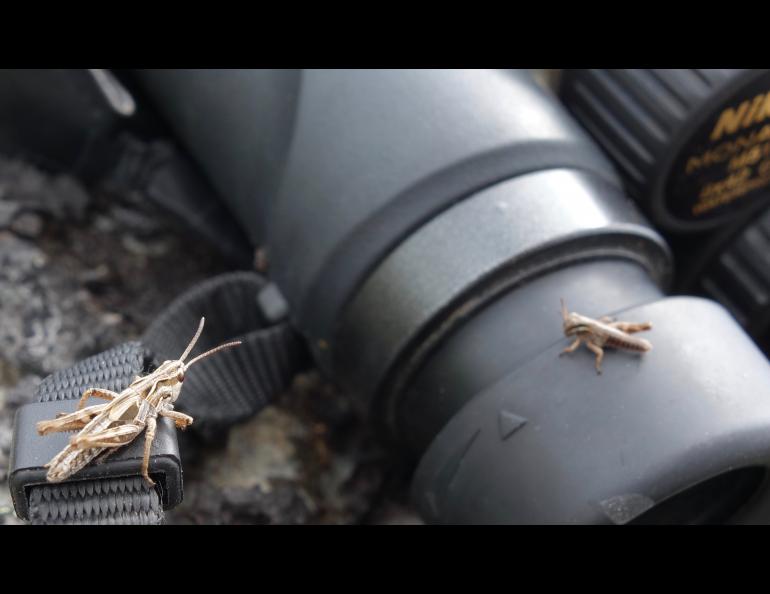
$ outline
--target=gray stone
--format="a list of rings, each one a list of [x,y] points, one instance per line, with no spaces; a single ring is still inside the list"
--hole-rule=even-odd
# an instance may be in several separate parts
[[[23,212],[14,219],[10,226],[10,230],[21,237],[30,238],[35,238],[39,236],[44,227],[43,219],[37,214],[33,212]]]
[[[21,206],[17,203],[0,200],[0,229],[8,228],[14,220],[17,214],[21,211]]]
[[[17,204],[26,210],[44,212],[61,221],[82,221],[90,201],[90,196],[77,179],[68,175],[49,176],[22,161],[3,159],[0,165],[0,177],[3,190],[2,195],[4,200]]]

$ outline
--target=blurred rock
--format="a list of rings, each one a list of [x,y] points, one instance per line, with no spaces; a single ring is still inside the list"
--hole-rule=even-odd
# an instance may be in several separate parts
[[[23,212],[14,219],[9,228],[17,235],[26,238],[32,239],[38,237],[42,232],[44,225],[43,219],[38,215],[32,212]]]
[[[123,234],[121,237],[122,246],[131,254],[143,257],[157,257],[167,254],[170,248],[170,242],[164,238],[150,239],[140,240],[132,234]]]
[[[65,175],[49,176],[22,161],[4,159],[0,161],[0,200],[17,204],[25,209],[46,213],[61,221],[83,221],[90,201],[90,196],[78,181],[71,176]]]
[[[13,413],[20,406],[34,401],[34,394],[37,387],[43,378],[36,375],[26,375],[17,382],[4,390],[4,395],[6,410]]]
[[[111,220],[122,228],[130,231],[137,236],[144,236],[146,237],[156,235],[162,232],[164,228],[164,219],[129,207],[116,205],[111,208],[109,212]]]
[[[54,204],[58,207],[52,209],[52,214],[59,217],[61,220],[81,222],[84,218],[90,201],[90,196],[79,182],[75,178],[65,175],[60,175],[53,178],[50,190],[54,197],[49,203]]]
[[[293,484],[278,483],[268,492],[262,491],[260,487],[244,488],[218,488],[204,481],[199,481],[185,486],[185,505],[168,514],[166,523],[219,524],[305,524],[312,520],[312,511],[307,500]]]
[[[110,267],[103,263],[91,268],[77,272],[78,281],[84,286],[92,290],[96,287],[100,287],[108,284],[111,278]]]
[[[283,480],[288,481],[297,480],[300,475],[299,461],[296,455],[295,440],[300,440],[306,437],[307,429],[296,417],[270,405],[251,421],[232,428],[229,433],[226,450],[209,455],[206,459],[201,470],[209,482],[221,488],[234,488],[247,489],[257,486],[264,492],[270,492],[275,482]]]
[[[389,525],[423,525],[424,523],[420,517],[409,507],[397,503],[387,502],[373,514],[369,521],[370,524]]]
[[[11,202],[7,202],[0,200],[0,229],[5,229],[10,227],[16,216],[21,210],[21,205]]]
[[[8,489],[0,489],[0,524],[7,525],[24,525],[23,521],[16,517],[13,507],[12,500]]]
[[[326,385],[316,373],[299,375],[289,392],[254,418],[232,429],[223,448],[212,450],[197,464],[186,467],[186,480],[185,501],[167,516],[169,523],[353,523],[361,521],[370,510],[373,499],[382,487],[387,460],[374,441],[366,425],[353,419],[333,443],[328,428],[313,412],[326,403],[333,409],[332,400],[347,398]]]

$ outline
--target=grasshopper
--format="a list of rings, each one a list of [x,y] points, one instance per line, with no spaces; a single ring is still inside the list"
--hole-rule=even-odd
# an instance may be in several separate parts
[[[156,483],[149,477],[149,460],[152,443],[155,437],[157,415],[173,419],[177,428],[184,429],[194,422],[192,417],[174,410],[174,403],[179,396],[186,371],[195,363],[223,349],[239,345],[240,341],[223,344],[197,356],[188,363],[184,362],[202,333],[206,318],[201,318],[198,330],[179,359],[165,361],[154,371],[147,375],[136,377],[132,383],[120,393],[100,388],[90,388],[84,391],[75,412],[69,413],[59,413],[55,419],[37,423],[36,428],[40,435],[63,431],[80,431],[70,439],[68,445],[44,467],[48,469],[46,477],[49,482],[61,482],[76,473],[96,458],[102,459],[135,439],[146,428],[141,474],[151,487]],[[106,404],[84,407],[90,398],[108,400]]]
[[[647,340],[630,335],[642,331],[650,330],[653,325],[649,322],[640,323],[618,322],[606,316],[596,320],[573,312],[569,314],[562,298],[561,303],[561,312],[563,319],[563,327],[565,336],[576,336],[575,341],[562,351],[561,355],[573,352],[580,347],[581,342],[585,342],[587,348],[596,355],[595,364],[597,374],[601,374],[601,364],[604,352],[602,347],[607,346],[643,353],[652,350],[652,344]]]

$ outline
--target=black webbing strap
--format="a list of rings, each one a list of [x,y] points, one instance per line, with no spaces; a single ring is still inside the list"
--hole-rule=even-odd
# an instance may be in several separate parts
[[[131,477],[72,482],[59,485],[33,487],[30,497],[30,523],[35,524],[99,524],[144,525],[161,524],[163,520],[163,509],[157,492],[146,484],[142,477]]]
[[[177,409],[190,415],[196,420],[190,428],[200,435],[207,437],[256,414],[287,386],[298,369],[305,361],[305,351],[302,342],[286,321],[270,326],[258,307],[257,296],[267,283],[260,275],[250,272],[236,272],[222,275],[200,283],[175,300],[152,324],[142,337],[142,341],[156,356],[156,363],[179,357],[197,329],[201,316],[206,318],[204,331],[189,358],[225,342],[239,340],[243,343],[238,347],[224,350],[195,364],[186,375],[182,394],[176,404]]]
[[[78,399],[87,387],[101,387],[120,392],[138,375],[147,373],[151,365],[179,357],[194,333],[202,316],[207,317],[203,333],[190,357],[224,342],[242,340],[242,346],[225,350],[195,364],[186,374],[183,389],[175,408],[192,416],[195,420],[190,428],[207,437],[257,413],[287,386],[292,377],[307,359],[302,342],[285,321],[271,326],[257,305],[257,296],[266,283],[257,273],[241,272],[222,275],[195,286],[172,303],[147,330],[141,341],[123,344],[51,375],[40,384],[37,393],[40,401]],[[157,524],[162,522],[163,510],[158,493],[138,477],[74,481],[61,484],[31,487],[29,502],[29,520],[37,524],[87,523],[108,524]]]
[[[29,519],[32,524],[160,524],[163,518],[163,510],[158,492],[146,484],[141,477],[131,477],[71,482],[67,483],[35,486],[31,488],[29,499]],[[84,360],[69,368],[58,371],[49,376],[38,386],[36,394],[38,402],[66,400],[77,401],[85,389],[96,386],[119,392],[125,388],[138,375],[146,373],[148,354],[139,342],[129,342]]]

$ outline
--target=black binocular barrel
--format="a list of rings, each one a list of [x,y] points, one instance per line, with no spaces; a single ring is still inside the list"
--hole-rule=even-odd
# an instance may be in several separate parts
[[[563,114],[557,102],[543,102],[544,93],[533,85],[519,82],[516,74],[489,70],[395,70],[289,71],[145,70],[135,73],[249,232],[253,243],[267,248],[274,278],[292,306],[293,319],[314,345],[330,343],[337,317],[362,280],[393,247],[433,217],[474,192],[520,174],[559,166],[588,171],[614,182],[616,178],[601,152],[583,150],[586,134]]]
[[[608,159],[549,93],[539,88],[526,72],[494,71],[143,71],[135,74],[270,260],[269,273],[292,307],[291,319],[308,340],[322,369],[367,401],[373,418],[421,460],[414,481],[414,499],[427,519],[437,522],[542,522],[719,521],[763,517],[765,471],[770,461],[770,369],[765,358],[721,307],[700,299],[663,297],[671,282],[670,253],[627,196]],[[595,318],[610,315],[623,321],[652,322],[651,353],[607,352],[601,376],[594,371],[594,354],[584,350],[558,357],[569,340],[563,336],[559,299],[571,310]]]

